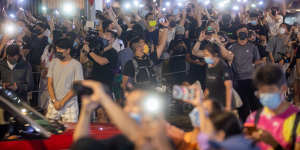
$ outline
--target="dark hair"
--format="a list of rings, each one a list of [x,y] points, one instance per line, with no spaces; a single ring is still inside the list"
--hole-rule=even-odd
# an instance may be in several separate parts
[[[103,21],[102,26],[104,31],[106,31],[108,29],[109,25],[113,23],[113,21],[107,19]]]
[[[248,29],[247,25],[243,24],[240,24],[239,26],[238,24],[237,31],[240,29],[244,28]]]
[[[145,20],[147,20],[149,16],[153,16],[153,13],[149,13],[145,16]]]
[[[206,45],[204,49],[204,50],[208,50],[213,56],[217,56],[220,57],[220,50],[219,46],[213,43],[210,43]]]
[[[18,55],[20,55],[20,47],[16,44],[13,44],[9,45],[6,49],[6,51],[7,55],[12,57]]]
[[[218,131],[219,131],[223,130],[225,133],[225,138],[227,138],[231,136],[237,135],[242,133],[242,127],[240,122],[236,116],[232,112],[228,112],[225,111],[221,112],[214,112],[209,116],[215,129]]]
[[[47,25],[43,23],[37,23],[36,26],[40,26],[42,29],[46,30],[47,29]]]
[[[53,41],[54,45],[59,39],[60,41],[60,39],[63,35],[62,31],[58,30],[54,30],[52,34],[53,34]]]
[[[137,36],[139,37],[136,37],[130,41],[130,47],[135,53],[135,49],[133,45],[137,43],[142,40],[143,40],[145,39],[141,36]]]
[[[62,38],[64,39],[59,39],[55,44],[55,46],[63,49],[71,49],[73,45],[72,41],[71,40],[67,38]]]
[[[116,32],[112,31],[108,30],[110,31],[106,31],[111,34],[114,39],[115,39],[119,36],[118,35]]]
[[[283,72],[279,66],[275,65],[265,65],[261,67],[256,71],[254,78],[254,82],[257,87],[264,85],[275,85],[279,87],[280,87],[286,83],[285,76],[284,72]]]

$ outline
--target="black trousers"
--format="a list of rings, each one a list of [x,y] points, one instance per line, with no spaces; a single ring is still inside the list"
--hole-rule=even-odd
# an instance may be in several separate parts
[[[242,107],[238,109],[239,115],[242,122],[245,122],[250,113],[262,107],[258,99],[254,94],[255,90],[255,88],[251,79],[248,79],[244,80],[237,80],[234,87],[240,96],[243,102],[243,103]]]

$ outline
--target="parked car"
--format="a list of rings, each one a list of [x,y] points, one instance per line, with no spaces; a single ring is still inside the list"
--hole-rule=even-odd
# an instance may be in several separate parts
[[[68,124],[61,124],[55,121],[51,121],[46,119],[43,115],[38,112],[21,100],[14,92],[4,89],[0,85],[0,149],[3,150],[58,150],[69,149],[72,143],[74,129],[75,131],[76,124],[72,123]],[[120,133],[113,125],[107,124],[94,124],[92,123],[90,127],[90,132],[91,136],[97,139],[104,139],[109,138]]]

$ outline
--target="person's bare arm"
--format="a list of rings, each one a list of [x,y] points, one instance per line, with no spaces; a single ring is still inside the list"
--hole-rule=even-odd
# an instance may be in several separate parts
[[[53,78],[50,78],[49,76],[48,81],[48,91],[51,99],[53,103],[54,102],[57,100],[54,92],[53,83]]]
[[[112,100],[104,91],[101,84],[97,82],[91,81],[82,81],[82,85],[92,88],[94,92],[95,91],[93,95],[89,97],[86,97],[82,100],[88,100],[96,102],[102,105],[109,117],[112,121],[124,135],[128,137],[131,141],[135,142],[139,140],[141,131],[140,128],[134,120],[129,117],[122,109],[119,105],[113,102]]]
[[[64,96],[64,98],[60,101],[61,105],[61,108],[64,107],[64,106],[67,102],[71,100],[71,98],[75,96],[75,93],[71,90],[66,94],[68,95]]]
[[[159,46],[158,44],[156,51],[157,49],[157,57],[160,58],[165,48],[167,40],[168,33],[168,29],[166,27],[165,29],[161,29],[159,32]],[[168,24],[170,23],[166,23]],[[165,25],[167,26],[169,25]]]
[[[199,57],[203,57],[203,52],[201,51],[199,51],[200,45],[201,45],[201,41],[203,41],[205,37],[205,32],[202,31],[199,37],[192,50],[192,55]]]
[[[232,100],[232,81],[230,80],[226,80],[224,83],[226,91],[226,104],[225,108],[228,112],[229,111],[233,108],[231,108]]]
[[[125,75],[122,75],[122,82],[121,86],[124,91],[126,88],[127,82],[128,84],[129,77]]]
[[[187,12],[186,14],[186,9],[184,9],[182,13],[182,15],[181,19],[179,23],[179,26],[185,27],[184,26],[186,20]]]
[[[95,60],[95,62],[99,64],[100,65],[105,65],[109,63],[109,60],[107,58],[103,57],[102,57],[98,55],[93,52],[92,51],[89,55]]]
[[[269,56],[272,63],[273,64],[275,64],[275,62],[272,52],[269,52]]]

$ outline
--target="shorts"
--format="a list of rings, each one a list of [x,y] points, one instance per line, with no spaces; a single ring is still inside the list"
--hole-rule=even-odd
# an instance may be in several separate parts
[[[79,112],[78,103],[77,101],[67,107],[65,106],[60,110],[56,110],[54,107],[53,103],[49,100],[49,103],[46,115],[46,119],[47,118],[51,120],[56,120],[60,122],[67,123],[74,123],[78,121],[78,116]]]

